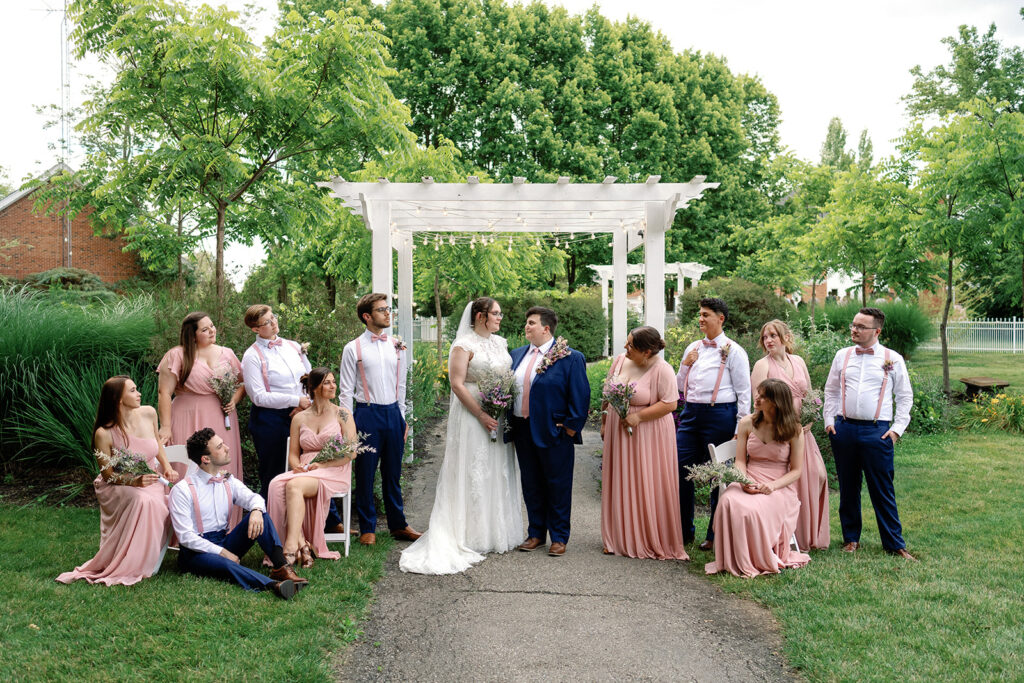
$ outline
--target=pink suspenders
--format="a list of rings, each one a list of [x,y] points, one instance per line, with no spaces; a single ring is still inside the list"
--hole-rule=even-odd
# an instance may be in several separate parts
[[[254,342],[252,347],[258,355],[261,366],[262,375],[266,391],[269,393],[271,391],[269,383],[268,366],[266,358],[258,343]],[[301,355],[302,355],[301,347],[294,341],[281,339],[282,341],[286,341],[294,346],[296,351]]]
[[[360,337],[355,338],[355,347],[357,359],[357,364],[364,392],[364,398],[367,403],[371,403],[371,397],[362,359]],[[395,350],[396,356],[396,388],[395,401],[397,402],[399,398],[399,391],[400,369],[401,356],[396,346]]]
[[[198,500],[197,490],[191,477],[188,477],[186,480],[191,492],[193,508],[197,531],[201,536],[204,532],[201,513]],[[226,478],[223,482],[228,497],[229,511],[233,500],[232,491]]]
[[[722,357],[711,399],[710,405],[714,406],[716,402],[720,386],[726,367],[726,358]],[[687,384],[689,387],[689,374],[687,380]],[[687,391],[688,395],[691,392]]]
[[[846,372],[849,360],[854,351],[854,347],[850,347],[845,356],[843,366],[840,375],[841,388],[842,414],[845,419],[846,416]],[[888,371],[883,369],[883,380],[881,386],[874,416],[874,421],[878,420],[883,402],[888,378]],[[890,361],[890,350],[884,347],[884,356],[883,367]]]

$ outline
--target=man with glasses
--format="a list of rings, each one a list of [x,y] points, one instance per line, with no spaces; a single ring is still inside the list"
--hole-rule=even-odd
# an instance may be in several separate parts
[[[373,493],[374,478],[379,463],[381,472],[383,500],[388,526],[392,536],[399,540],[414,541],[422,535],[408,526],[404,515],[400,477],[407,427],[404,417],[409,355],[401,341],[387,332],[391,325],[391,311],[384,293],[372,293],[359,298],[356,309],[357,315],[366,327],[365,332],[345,346],[342,355],[338,386],[340,405],[352,411],[358,432],[368,434],[365,443],[373,449],[355,460],[355,503],[361,531],[359,542],[365,545],[375,545],[376,511]]]
[[[885,552],[911,560],[916,559],[906,550],[894,494],[894,444],[909,425],[913,394],[904,358],[877,342],[886,317],[878,308],[862,308],[850,324],[851,338],[855,345],[841,350],[836,354],[825,385],[823,414],[825,429],[832,445],[840,490],[839,512],[843,535],[843,551],[853,553],[860,547],[861,524],[861,482],[865,478]]]

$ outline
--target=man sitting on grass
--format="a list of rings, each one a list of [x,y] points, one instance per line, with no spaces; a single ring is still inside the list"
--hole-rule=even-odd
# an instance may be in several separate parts
[[[193,433],[186,445],[188,457],[198,465],[199,470],[181,481],[172,489],[169,503],[171,520],[180,545],[178,563],[181,570],[201,576],[211,576],[236,583],[251,591],[271,590],[282,599],[290,599],[308,580],[299,577],[285,561],[282,545],[266,510],[264,499],[229,474],[220,474],[220,469],[231,463],[228,445],[209,427]],[[272,562],[273,569],[268,577],[239,563],[239,559],[251,548],[257,542]],[[248,511],[233,530],[227,531],[228,517],[233,503]]]

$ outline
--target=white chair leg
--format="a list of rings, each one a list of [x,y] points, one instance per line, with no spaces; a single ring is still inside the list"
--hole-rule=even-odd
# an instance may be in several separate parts
[[[344,498],[343,507],[343,518],[345,529],[345,556],[348,557],[350,548],[351,536],[351,508],[352,498],[351,491],[349,491]]]

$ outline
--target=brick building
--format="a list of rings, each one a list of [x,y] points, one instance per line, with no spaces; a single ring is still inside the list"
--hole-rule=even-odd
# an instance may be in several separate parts
[[[72,221],[59,216],[33,213],[33,196],[35,188],[16,191],[0,200],[0,247],[8,246],[0,250],[0,276],[19,280],[36,273],[59,267],[83,268],[95,274],[105,282],[112,283],[139,275],[141,271],[136,255],[123,251],[124,240],[119,236],[113,238],[95,235],[89,220],[91,209],[84,210]],[[47,178],[62,172],[72,172],[66,165],[58,164],[46,172],[42,177]]]

